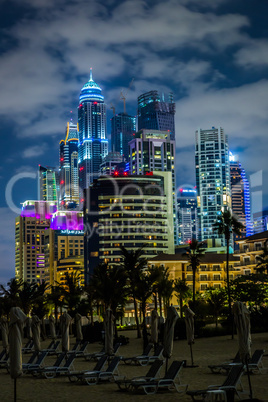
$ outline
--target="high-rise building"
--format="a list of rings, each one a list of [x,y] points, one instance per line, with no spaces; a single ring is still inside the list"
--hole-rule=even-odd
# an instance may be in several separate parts
[[[159,172],[155,175],[100,177],[92,186],[85,190],[84,215],[85,239],[85,265],[86,283],[92,273],[95,266],[100,262],[106,262],[110,264],[117,264],[121,262],[122,256],[120,248],[121,245],[130,250],[136,250],[143,246],[143,257],[152,257],[161,252],[172,253],[174,249],[173,232],[172,195],[172,187],[171,172]]]
[[[125,113],[120,113],[112,117],[111,122],[111,141],[112,151],[118,152],[123,157],[124,161],[128,161],[128,143],[133,137],[136,131],[136,118]]]
[[[58,185],[59,174],[56,168],[48,167],[44,167],[40,165],[39,164],[38,173],[38,199],[41,201],[53,201],[57,202],[58,198],[58,193],[57,189]]]
[[[165,99],[163,94],[161,99],[159,92],[155,90],[143,94],[138,97],[138,130],[145,129],[165,131],[169,131],[171,140],[175,140],[175,124],[174,120],[175,114],[175,105],[172,93],[169,94],[168,103]]]
[[[45,235],[48,228],[49,230],[52,215],[56,212],[57,208],[56,202],[50,201],[25,201],[22,205],[22,211],[20,216],[16,218],[15,227],[15,275],[16,279],[21,279],[30,283],[33,282],[41,283],[46,278],[45,265],[45,250],[46,246],[45,241]]]
[[[78,166],[78,126],[71,121],[67,123],[65,139],[60,141],[60,192],[59,203],[61,208],[73,207],[79,204],[79,189]]]
[[[46,246],[45,251],[45,272],[47,275],[45,279],[49,284],[54,286],[56,283],[65,284],[65,273],[70,273],[77,272],[81,274],[81,285],[84,281],[84,241],[83,218],[83,211],[58,211],[52,215],[50,227],[46,232],[45,237],[45,242]]]
[[[196,189],[185,187],[180,187],[178,194],[177,202],[178,212],[178,227],[179,243],[182,244],[188,243],[192,238],[196,239],[198,234],[198,228],[197,205],[197,193]]]
[[[119,152],[109,152],[107,156],[104,158],[102,163],[100,166],[100,171],[101,175],[113,175],[116,170],[117,170],[119,166],[124,166],[127,164],[123,162],[123,158],[120,154]]]
[[[201,241],[220,237],[215,229],[214,231],[213,225],[221,214],[224,209],[231,209],[231,196],[230,173],[229,155],[228,138],[222,127],[217,128],[213,127],[210,129],[198,129],[196,132],[195,161],[196,169],[196,178],[198,207],[199,229],[199,238]],[[222,245],[224,245],[224,239],[222,236]]]
[[[141,130],[136,133],[134,138],[129,143],[129,153],[130,157],[129,166],[129,173],[135,175],[144,175],[153,172],[158,175],[161,172],[172,172],[172,181],[173,212],[174,228],[174,244],[178,244],[177,206],[176,193],[175,157],[176,150],[175,141],[170,139],[170,132],[166,131],[152,130]]]
[[[92,183],[94,179],[98,178],[100,173],[99,169],[104,157],[108,154],[108,142],[106,134],[106,107],[101,89],[92,79],[92,68],[90,71],[90,80],[82,87],[79,99],[78,116],[79,138],[78,148],[79,162],[79,184],[81,189],[87,188]]]
[[[245,171],[242,167],[239,161],[237,156],[230,153],[230,170],[231,186],[232,208],[233,213],[239,220],[244,226],[244,228],[241,232],[241,237],[251,236],[253,233],[253,227],[251,217],[250,196],[249,183],[247,179]],[[234,234],[234,241],[238,240],[238,236]]]

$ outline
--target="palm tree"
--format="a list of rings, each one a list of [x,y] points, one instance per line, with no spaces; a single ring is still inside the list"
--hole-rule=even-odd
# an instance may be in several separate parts
[[[73,318],[77,311],[81,298],[83,291],[83,290],[80,285],[81,279],[81,275],[82,275],[80,271],[74,271],[70,273],[66,272],[64,276],[65,281],[65,285],[63,290],[64,298],[65,301],[67,305],[69,313]]]
[[[9,309],[14,306],[20,306],[20,304],[19,293],[23,284],[23,280],[21,279],[17,279],[13,278],[7,283],[7,287],[5,287],[1,284],[0,286],[1,292],[4,296],[6,300],[6,302],[9,306]]]
[[[219,318],[221,312],[224,310],[224,306],[226,305],[226,290],[222,288],[223,289],[208,288],[205,293],[204,295],[205,299],[208,303],[210,310],[213,315],[215,319],[216,329],[218,326],[218,316]]]
[[[195,288],[196,276],[197,270],[200,264],[200,260],[202,257],[205,250],[202,246],[202,243],[199,243],[196,239],[192,239],[189,244],[189,246],[185,254],[188,258],[189,264],[192,269],[193,275],[193,308],[195,308]]]
[[[221,213],[218,219],[213,226],[217,231],[219,235],[224,235],[225,240],[226,244],[226,268],[227,282],[228,302],[229,316],[232,317],[231,302],[230,288],[229,273],[229,250],[231,235],[233,232],[237,235],[241,235],[241,231],[245,226],[233,215],[229,209]]]
[[[256,270],[261,273],[265,273],[265,270],[268,275],[268,239],[267,239],[264,244],[264,246],[265,247],[261,248],[262,252],[263,253],[257,256],[256,257],[256,261],[257,259],[258,263],[256,266]]]
[[[54,305],[54,310],[56,322],[56,327],[58,323],[58,311],[59,307],[61,309],[63,305],[63,289],[61,285],[53,285],[55,286],[51,286],[51,292],[47,295],[48,301],[51,305]]]
[[[141,334],[138,314],[137,299],[136,292],[137,294],[137,284],[141,275],[145,268],[146,264],[146,259],[142,257],[144,245],[136,250],[128,250],[122,246],[120,247],[123,257],[123,262],[122,266],[125,271],[129,281],[130,293],[134,303],[135,319],[137,327],[137,337],[141,339]]]
[[[189,287],[186,283],[186,279],[176,279],[174,283],[174,290],[177,297],[179,301],[180,307],[180,316],[182,319],[183,313],[183,300],[191,297],[192,293]]]

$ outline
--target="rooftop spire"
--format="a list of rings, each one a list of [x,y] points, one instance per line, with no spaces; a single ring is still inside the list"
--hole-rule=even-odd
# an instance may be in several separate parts
[[[92,76],[92,68],[90,68],[90,81],[93,81]]]

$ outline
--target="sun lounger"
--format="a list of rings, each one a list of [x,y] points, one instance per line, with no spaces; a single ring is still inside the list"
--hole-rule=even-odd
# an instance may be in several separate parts
[[[42,374],[47,378],[53,378],[62,374],[68,374],[72,371],[74,371],[73,368],[73,363],[76,355],[72,354],[71,355],[67,355],[67,358],[64,365],[56,367],[56,366],[49,368],[51,369],[47,368],[46,370],[42,371]]]
[[[33,340],[28,340],[28,341],[24,347],[22,349],[22,353],[29,353],[33,351],[34,344]]]
[[[146,359],[150,356],[149,355],[153,348],[153,344],[149,343],[145,349],[144,350],[142,354],[138,356],[122,358],[122,361],[126,364],[139,364],[139,361],[145,359]]]
[[[85,353],[88,343],[87,341],[85,342],[81,344],[80,343],[80,348],[76,350],[68,352],[68,354],[74,353],[76,357],[81,357],[86,355],[86,353]]]
[[[141,384],[146,383],[152,380],[155,380],[159,375],[160,370],[163,365],[164,361],[159,359],[153,362],[148,371],[144,376],[138,376],[131,379],[124,378],[122,379],[115,380],[115,383],[118,385],[119,389],[124,391],[133,390],[139,387]]]
[[[88,370],[85,370],[81,371],[73,371],[67,374],[68,377],[70,382],[77,382],[78,380],[82,380],[85,373],[90,371]],[[107,356],[105,355],[98,360],[95,366],[92,371],[93,372],[99,372],[103,371],[105,365],[107,360]]]
[[[39,353],[38,354],[36,361],[30,364],[27,364],[22,366],[24,374],[25,373],[29,373],[38,369],[41,368],[45,358],[46,358],[47,354],[48,353],[43,351]]]
[[[163,349],[164,349],[162,345],[158,345],[153,355],[151,356],[144,357],[138,360],[138,364],[143,365],[141,366],[147,365],[152,363],[156,360],[163,359]]]
[[[65,352],[61,352],[63,353],[59,354],[54,363],[52,366],[47,366],[41,367],[35,370],[32,370],[31,373],[32,374],[36,376],[37,375],[43,375],[46,371],[48,372],[53,371],[57,368],[60,367],[66,357],[66,353]]]
[[[57,354],[57,350],[60,344],[60,340],[55,341],[54,339],[50,344],[47,349],[42,349],[42,351],[44,351],[48,353],[48,355]]]
[[[111,361],[108,366],[106,370],[106,371],[91,371],[86,372],[82,375],[81,380],[89,385],[96,385],[104,381],[112,381],[116,379],[119,375],[118,366],[121,359],[119,356],[115,356]]]
[[[84,355],[85,359],[88,361],[93,360],[97,360],[101,357],[105,355],[105,348],[104,348],[99,352],[87,354]],[[115,356],[118,352],[121,345],[120,343],[116,343],[114,346],[113,356]]]
[[[184,361],[173,361],[171,364],[164,377],[159,379],[153,379],[142,384],[138,385],[137,389],[141,389],[147,394],[154,394],[160,390],[165,391],[171,391],[175,390],[180,393],[185,392],[189,386],[185,384],[181,384],[180,377],[179,379],[179,374],[183,367]]]
[[[244,372],[244,368],[243,364],[234,364],[231,368],[225,380],[222,385],[210,385],[207,389],[192,391],[187,391],[186,394],[192,397],[192,401],[204,401],[206,397],[207,392],[213,390],[222,390],[226,392],[231,392],[236,393],[239,397],[246,394],[244,390],[241,382],[241,378]]]

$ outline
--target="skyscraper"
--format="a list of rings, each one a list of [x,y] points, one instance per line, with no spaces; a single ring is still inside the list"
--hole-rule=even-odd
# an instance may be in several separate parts
[[[170,132],[170,139],[173,140],[175,139],[175,125],[174,121],[175,111],[175,105],[172,92],[169,96],[168,102],[166,102],[163,94],[161,99],[158,91],[154,90],[143,94],[138,97],[138,130],[145,129],[157,130]]]
[[[56,201],[57,203],[58,197],[58,190],[57,192],[59,174],[57,170],[55,168],[49,167],[44,167],[40,165],[39,164],[38,173],[38,199],[41,201]]]
[[[129,166],[129,173],[135,175],[142,175],[150,173],[159,174],[162,172],[171,172],[172,187],[173,209],[174,233],[174,245],[178,244],[177,206],[176,193],[175,159],[175,140],[171,140],[169,131],[164,131],[144,129],[136,133],[134,138],[129,142],[129,153],[130,157]]]
[[[136,131],[136,118],[125,113],[120,113],[112,117],[111,122],[111,143],[113,152],[119,152],[122,157],[123,157],[125,161],[128,161],[128,143],[133,137]]]
[[[213,225],[224,209],[231,209],[231,197],[230,174],[229,155],[228,138],[222,127],[217,128],[213,127],[210,129],[197,129],[196,134],[195,163],[196,167],[196,180],[198,200],[199,230],[200,230],[199,237],[201,241],[220,237],[217,232],[213,229]],[[222,245],[224,245],[224,240],[222,237]]]
[[[178,193],[177,203],[178,211],[178,229],[179,243],[184,244],[190,241],[194,238],[197,239],[198,229],[197,206],[197,193],[196,189],[183,187]]]
[[[61,206],[67,208],[79,204],[79,190],[78,167],[78,126],[71,121],[67,123],[65,139],[60,141],[60,193],[59,202]]]
[[[92,80],[92,68],[90,71],[90,80],[82,87],[79,99],[78,116],[79,138],[78,148],[79,160],[79,184],[82,189],[87,188],[99,174],[99,168],[102,161],[108,152],[108,142],[106,134],[106,106],[104,102],[104,98],[101,92],[101,88]]]
[[[236,215],[239,220],[244,226],[244,228],[241,232],[242,237],[250,236],[253,235],[253,226],[251,218],[251,214],[250,195],[249,183],[247,179],[245,171],[242,167],[240,162],[238,161],[238,157],[230,152],[230,168],[231,186],[232,208],[232,212]],[[236,240],[236,234],[233,239]]]

